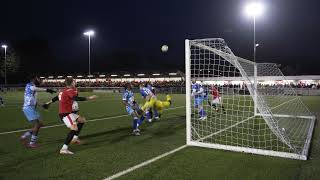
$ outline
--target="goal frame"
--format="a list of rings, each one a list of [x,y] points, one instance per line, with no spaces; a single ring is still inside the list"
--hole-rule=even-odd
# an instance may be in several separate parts
[[[210,148],[224,150],[254,154],[262,155],[279,157],[295,159],[300,160],[307,160],[314,128],[316,117],[314,116],[295,116],[279,114],[273,114],[273,116],[278,117],[293,117],[305,119],[310,119],[311,121],[308,132],[307,137],[305,141],[303,150],[301,154],[269,150],[260,149],[245,147],[227,145],[211,143],[205,143],[197,141],[192,140],[191,135],[192,137],[191,130],[192,126],[191,125],[191,69],[191,61],[190,40],[186,38],[185,43],[185,63],[186,85],[186,144],[189,146],[194,146]],[[243,121],[245,121],[253,118],[256,116],[261,116],[266,115],[258,113],[256,102],[258,101],[257,96],[257,87],[258,83],[257,70],[257,63],[251,61],[247,61],[254,65],[253,90],[254,116],[248,118]],[[231,128],[239,124],[237,123],[226,128]],[[210,136],[216,135],[213,132]],[[206,49],[211,47],[207,47]]]

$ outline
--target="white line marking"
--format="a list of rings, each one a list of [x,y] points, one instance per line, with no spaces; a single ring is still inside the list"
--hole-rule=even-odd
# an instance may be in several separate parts
[[[113,119],[129,116],[130,115],[124,114],[126,115],[121,115],[110,117],[100,118],[88,120],[87,122],[92,122],[104,120]],[[14,133],[23,132],[31,129],[19,129],[21,130],[10,131],[4,132],[0,132],[0,135],[10,134]],[[43,129],[51,128],[55,127],[64,126],[64,124],[57,124],[55,125],[47,126],[40,128]],[[184,108],[186,106],[177,106],[179,107],[175,107],[166,109],[167,110],[172,110],[180,108]]]
[[[160,155],[149,160],[143,162],[139,164],[129,168],[123,171],[117,173],[102,180],[111,180],[117,178],[133,171],[137,169],[152,163],[162,158],[179,151],[187,147],[187,145],[183,145],[175,149]],[[200,141],[204,139],[214,135],[222,132],[226,130],[236,126],[255,117],[256,116],[252,116],[235,124],[223,129],[219,131],[202,138],[196,141]]]
[[[155,161],[179,151],[187,147],[187,145],[182,145],[184,146],[181,146],[175,149],[160,155],[149,160],[143,162],[139,164],[129,168],[125,170],[108,177],[102,180],[111,180],[117,178],[133,171],[137,169],[152,163]]]
[[[214,135],[216,135],[225,131],[240,124],[245,122],[255,117],[256,116],[251,116],[253,117],[250,117],[246,119],[232,125],[216,132],[201,138],[195,141],[199,141],[198,142],[203,140]]]

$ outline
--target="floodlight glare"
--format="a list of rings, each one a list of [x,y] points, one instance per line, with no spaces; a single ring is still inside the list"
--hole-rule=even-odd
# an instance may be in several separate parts
[[[1,47],[6,49],[7,47],[7,45],[2,45]]]
[[[245,8],[245,12],[248,16],[252,16],[255,17],[259,16],[263,14],[264,8],[262,4],[258,2],[254,2],[247,4]]]
[[[83,34],[87,36],[93,36],[94,35],[94,31],[92,30],[90,30],[83,33]]]

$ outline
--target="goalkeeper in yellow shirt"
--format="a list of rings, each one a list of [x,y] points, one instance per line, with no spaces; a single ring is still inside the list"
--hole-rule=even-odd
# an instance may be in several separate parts
[[[167,100],[163,101],[156,99],[151,100],[153,101],[148,101],[141,107],[141,111],[142,110],[147,113],[150,109],[153,109],[157,111],[158,113],[158,117],[160,118],[162,113],[164,109],[169,107],[172,103],[170,95],[166,95],[166,99]]]

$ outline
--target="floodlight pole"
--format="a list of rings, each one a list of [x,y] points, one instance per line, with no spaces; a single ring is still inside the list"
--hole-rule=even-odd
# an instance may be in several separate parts
[[[254,39],[254,58],[253,56],[254,62],[254,115],[258,114],[257,113],[257,90],[258,92],[257,86],[258,82],[257,77],[257,71],[256,54],[256,49],[257,45],[256,42],[256,17],[254,14],[253,19],[253,29],[254,33],[253,31]]]
[[[91,75],[91,55],[90,48],[91,50],[90,43],[91,35],[88,35],[88,40],[89,48],[88,52],[89,56],[88,54],[89,62],[89,68],[88,66],[89,70],[89,75]]]
[[[6,63],[7,58],[6,55],[7,57],[6,53],[7,55],[7,45],[3,45],[0,47],[4,48],[5,55],[4,62],[4,77],[5,83],[3,84],[7,85],[7,66],[6,68],[7,62]]]
[[[91,75],[91,36],[95,35],[94,34],[94,31],[90,30],[91,31],[87,31],[83,33],[85,36],[88,36],[88,57],[89,63],[88,61],[89,67],[88,66],[89,75]]]

